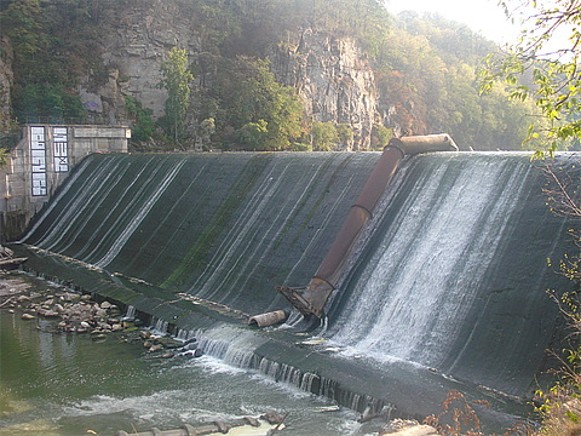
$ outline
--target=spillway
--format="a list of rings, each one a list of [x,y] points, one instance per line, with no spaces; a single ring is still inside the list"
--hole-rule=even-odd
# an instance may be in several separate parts
[[[476,153],[429,154],[406,159],[363,232],[365,237],[346,264],[350,267],[327,304],[325,325],[314,342],[304,345],[289,325],[259,333],[243,324],[244,316],[289,307],[273,288],[307,283],[321,263],[379,157],[379,153],[227,154],[95,156],[86,159],[13,247],[21,255],[29,256],[28,268],[149,313],[173,325],[175,334],[196,334],[209,352],[234,364],[272,373],[275,380],[294,380],[297,385],[362,409],[374,399],[399,411],[400,416],[420,416],[433,412],[449,388],[471,390],[473,397],[499,391],[522,399],[529,396],[549,365],[546,348],[558,349],[564,330],[556,307],[544,291],[551,286],[564,288],[567,283],[547,267],[546,258],[557,259],[569,248],[567,231],[572,223],[548,212],[541,190],[545,179],[526,154]],[[562,156],[562,161],[578,162],[578,156]]]
[[[307,281],[313,266],[320,262],[349,209],[352,200],[360,190],[377,159],[378,154],[317,153],[313,155],[273,154],[225,154],[220,155],[172,156],[93,156],[87,159],[23,237],[22,242],[113,272],[136,278],[171,292],[185,292],[248,312],[264,310],[282,305],[273,290],[275,283]]]
[[[415,362],[459,378],[471,380],[517,395],[523,395],[533,389],[539,371],[547,357],[546,349],[551,347],[556,329],[556,306],[549,303],[545,290],[558,279],[547,267],[546,258],[559,259],[566,245],[567,221],[548,212],[541,191],[543,180],[542,173],[519,154],[460,154],[452,155],[418,156],[408,168],[366,247],[346,284],[344,294],[335,300],[329,336],[336,342],[349,347],[352,351],[383,361],[398,359]]]

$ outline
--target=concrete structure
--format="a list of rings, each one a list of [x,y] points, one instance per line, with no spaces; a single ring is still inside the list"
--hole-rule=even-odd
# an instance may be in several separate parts
[[[131,136],[130,128],[113,126],[36,125],[23,126],[23,138],[12,152],[6,165],[0,168],[0,243],[17,238],[24,229],[36,212],[40,210],[79,162],[88,155],[94,153],[126,153],[128,149],[128,140]]]

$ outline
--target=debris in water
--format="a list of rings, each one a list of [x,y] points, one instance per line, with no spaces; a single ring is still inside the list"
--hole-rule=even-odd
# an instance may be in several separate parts
[[[317,413],[325,413],[336,412],[341,410],[340,406],[336,405],[331,405],[333,406],[326,406],[318,407],[314,409]]]
[[[297,343],[297,345],[307,345],[311,346],[316,345],[320,345],[326,343],[328,340],[326,338],[318,337],[313,337]]]

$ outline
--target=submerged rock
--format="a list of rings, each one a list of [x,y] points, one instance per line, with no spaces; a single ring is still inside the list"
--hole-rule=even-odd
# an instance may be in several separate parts
[[[180,347],[181,345],[179,342],[174,339],[170,337],[161,337],[155,339],[155,342],[160,344],[165,348],[172,349],[176,349]]]
[[[107,335],[104,333],[98,333],[91,336],[92,340],[97,341],[103,341],[107,339]]]

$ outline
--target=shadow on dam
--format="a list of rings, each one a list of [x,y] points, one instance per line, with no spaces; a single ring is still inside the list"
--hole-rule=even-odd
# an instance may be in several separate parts
[[[546,288],[565,288],[566,282],[547,267],[546,258],[559,259],[568,248],[567,230],[572,224],[548,211],[542,191],[544,176],[522,153],[437,153],[406,158],[367,226],[327,307],[325,321],[308,336],[291,326],[298,316],[295,312],[286,325],[259,330],[246,326],[247,316],[290,306],[273,288],[277,285],[306,285],[323,259],[380,155],[376,153],[228,153],[191,155],[95,155],[86,159],[32,223],[21,239],[10,246],[20,255],[29,257],[25,268],[103,298],[113,299],[161,324],[171,333],[182,338],[196,336],[205,352],[236,366],[255,369],[275,379],[333,399],[356,410],[389,410],[392,416],[421,417],[436,412],[450,389],[464,392],[469,399],[488,399],[493,408],[480,411],[486,421],[502,426],[529,412],[528,400],[550,366],[547,349],[559,349],[564,330],[556,305],[545,295]],[[564,155],[557,158],[565,165],[578,164],[579,156]]]

